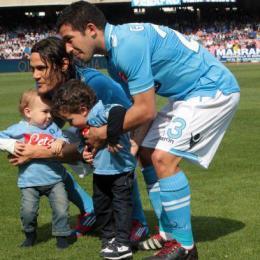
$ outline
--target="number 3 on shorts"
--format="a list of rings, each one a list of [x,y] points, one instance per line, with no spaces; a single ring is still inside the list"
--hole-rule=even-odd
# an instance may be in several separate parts
[[[168,128],[167,133],[168,137],[171,139],[179,139],[177,138],[181,137],[183,130],[186,127],[186,123],[184,119],[179,117],[177,117],[173,119],[170,125],[171,125],[171,128]]]

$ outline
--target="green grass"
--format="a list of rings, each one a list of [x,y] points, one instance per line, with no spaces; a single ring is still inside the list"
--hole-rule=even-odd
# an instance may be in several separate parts
[[[260,179],[259,175],[260,171],[259,145],[260,141],[260,65],[254,64],[242,64],[229,66],[236,76],[241,86],[241,100],[239,109],[221,145],[209,170],[203,170],[186,162],[182,164],[190,180],[192,192],[192,218],[194,233],[201,260],[220,260],[224,259],[249,260],[260,259],[260,226],[259,217],[260,213],[259,206],[260,196],[259,189]],[[27,250],[21,249],[19,245],[23,239],[19,217],[19,190],[16,186],[17,173],[15,168],[9,165],[6,158],[6,154],[0,153],[0,179],[1,183],[0,196],[0,259],[85,259],[90,260],[99,259],[98,253],[100,249],[99,239],[94,235],[81,238],[66,251],[58,251],[55,247],[55,240],[51,235],[51,212],[47,200],[42,198],[38,221],[39,225],[38,232],[39,239],[35,247]],[[17,74],[0,74],[0,98],[1,102],[0,121],[0,130],[4,128],[20,119],[17,110],[19,95],[23,90],[34,86],[30,73],[21,73]],[[143,182],[141,174],[139,174],[140,189],[142,194],[143,204],[149,223],[154,226],[156,222],[146,194],[145,186]],[[91,192],[91,175],[82,180],[78,179],[81,185]],[[78,212],[74,205],[70,206],[71,223],[75,223],[75,217]],[[139,259],[150,254],[139,252],[134,255],[134,259]],[[158,107],[165,103],[165,99],[158,98]]]

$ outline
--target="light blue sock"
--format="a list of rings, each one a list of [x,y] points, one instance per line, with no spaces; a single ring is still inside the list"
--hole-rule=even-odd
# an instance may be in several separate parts
[[[68,197],[71,202],[78,207],[81,213],[94,213],[94,210],[92,198],[76,181],[73,176],[69,173],[68,174],[64,182],[65,186],[66,189],[68,193]]]
[[[173,238],[177,240],[183,246],[190,247],[194,244],[191,225],[190,199],[190,190],[188,181],[184,173],[181,171],[175,175],[161,179],[159,180],[160,188],[160,194],[163,207],[161,218],[167,218],[171,226]]]
[[[137,220],[143,225],[147,226],[147,222],[144,213],[140,196],[137,179],[136,173],[135,172],[133,187],[132,197],[133,203],[133,208],[132,219]]]
[[[166,218],[161,219],[162,210],[162,206],[160,194],[160,188],[158,179],[155,170],[153,166],[143,167],[142,172],[144,177],[145,183],[146,181],[148,195],[158,221],[159,225],[159,231],[162,236],[166,239],[169,239],[169,235],[171,232],[168,221]]]

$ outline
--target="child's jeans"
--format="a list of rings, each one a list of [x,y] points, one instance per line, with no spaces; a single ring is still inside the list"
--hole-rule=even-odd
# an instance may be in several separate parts
[[[59,182],[52,185],[32,187],[25,188],[21,188],[21,204],[20,215],[23,227],[24,232],[32,232],[36,231],[37,225],[37,220],[40,198],[40,197],[44,195],[48,197],[49,202],[52,209],[52,232],[53,236],[68,236],[72,233],[69,224],[69,217],[68,210],[69,204],[67,194],[65,190],[63,182]]]

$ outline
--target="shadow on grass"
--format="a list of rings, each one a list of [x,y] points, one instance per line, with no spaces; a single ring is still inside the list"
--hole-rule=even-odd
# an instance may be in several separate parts
[[[52,223],[47,223],[37,228],[37,244],[39,244],[45,242],[46,242],[51,239],[55,237],[52,236]],[[77,215],[73,216],[70,216],[70,223],[72,229],[76,224],[77,220]],[[89,235],[87,236],[92,237],[98,237],[98,233],[95,231],[93,231],[87,234]]]
[[[219,217],[209,216],[192,216],[192,222],[194,237],[196,242],[201,242],[212,241],[224,236],[225,236],[231,233],[236,232],[244,228],[245,224],[242,222],[237,220]],[[151,228],[151,233],[157,233],[156,228],[155,228],[158,224],[154,215],[153,211],[145,211],[145,214]]]
[[[196,242],[201,242],[212,241],[227,235],[231,233],[236,232],[244,228],[245,224],[242,222],[237,220],[225,218],[218,217],[204,216],[193,216],[192,219],[193,231]],[[37,231],[37,244],[40,243],[45,242],[53,238],[51,231],[51,223],[49,223],[39,227]],[[145,213],[147,219],[151,230],[151,234],[157,233],[156,227],[158,224],[155,216],[153,210],[146,210]],[[77,219],[77,215],[70,217],[70,221],[72,228],[75,224]],[[98,231],[93,231],[88,234],[89,237],[98,237]]]
[[[195,241],[199,242],[212,241],[224,236],[228,235],[228,234],[236,232],[244,228],[245,224],[242,222],[237,220],[219,217],[209,216],[193,216],[192,219],[193,230]]]

